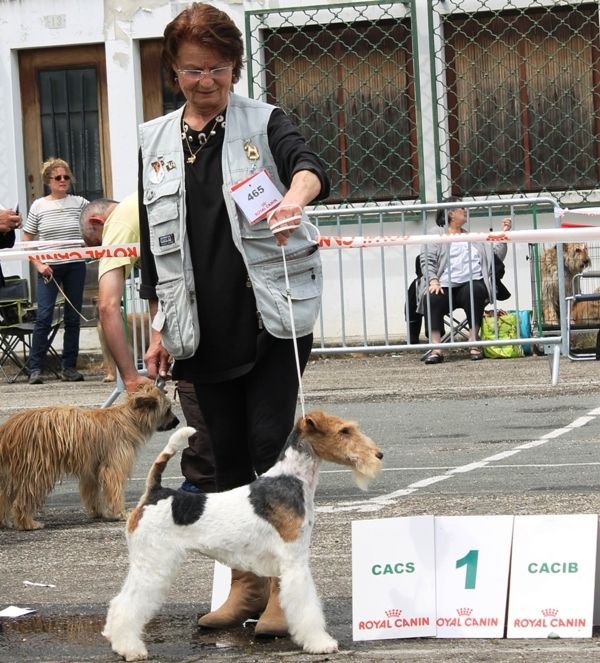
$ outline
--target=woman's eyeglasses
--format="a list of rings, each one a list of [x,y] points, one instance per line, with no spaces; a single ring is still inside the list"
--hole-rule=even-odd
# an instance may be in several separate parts
[[[177,72],[181,78],[189,82],[198,82],[201,78],[206,77],[213,79],[221,79],[228,77],[233,68],[232,64],[227,66],[219,67],[206,70],[196,69],[178,69]]]
[[[49,178],[56,181],[70,181],[71,177],[70,175],[59,175]]]

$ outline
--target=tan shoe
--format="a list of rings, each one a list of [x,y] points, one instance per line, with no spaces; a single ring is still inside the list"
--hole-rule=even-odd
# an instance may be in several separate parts
[[[232,576],[230,592],[228,598],[218,609],[199,618],[197,622],[202,628],[220,629],[229,628],[242,625],[248,618],[256,618],[267,606],[269,595],[269,579],[257,576],[252,573],[232,569]]]
[[[255,637],[284,637],[289,635],[287,620],[281,606],[279,598],[279,578],[270,578],[270,584],[271,591],[266,608],[260,617],[255,628]]]

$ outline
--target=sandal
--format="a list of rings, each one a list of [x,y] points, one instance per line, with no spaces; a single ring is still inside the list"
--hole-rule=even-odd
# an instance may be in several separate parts
[[[484,359],[484,355],[483,355],[482,351],[477,348],[471,348],[469,352],[470,354],[470,358],[472,361],[476,361]]]
[[[444,357],[440,352],[432,351],[430,355],[425,359],[424,363],[427,364],[438,364],[443,362],[444,361]]]

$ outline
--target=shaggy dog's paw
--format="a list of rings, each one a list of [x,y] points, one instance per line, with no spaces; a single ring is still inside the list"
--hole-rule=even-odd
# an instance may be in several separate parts
[[[13,526],[14,529],[28,531],[40,529],[44,528],[44,524],[38,521],[32,520],[20,522],[15,522]]]
[[[102,520],[109,521],[126,521],[127,519],[127,514],[126,512],[122,512],[117,514],[109,513],[103,513],[101,516]]]

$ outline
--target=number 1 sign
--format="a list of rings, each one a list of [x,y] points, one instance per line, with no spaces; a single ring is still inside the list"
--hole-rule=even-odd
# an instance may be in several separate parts
[[[513,516],[470,516],[466,517],[435,517],[436,594],[437,612],[436,624],[438,637],[502,638],[504,631],[513,521]]]

